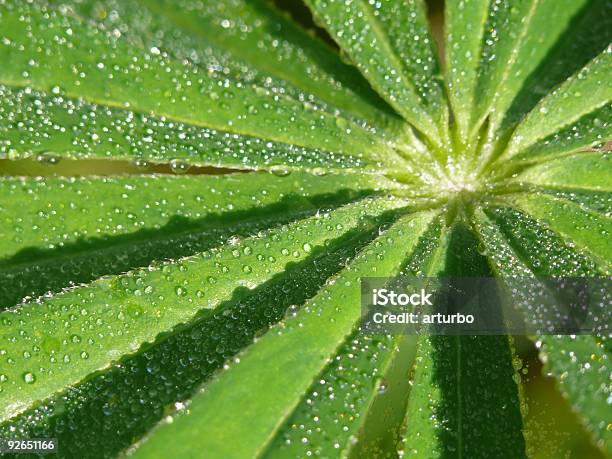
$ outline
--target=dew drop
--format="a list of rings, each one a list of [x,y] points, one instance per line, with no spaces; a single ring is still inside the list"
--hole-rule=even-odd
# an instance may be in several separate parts
[[[22,375],[23,379],[26,384],[33,384],[36,380],[36,379],[35,375],[31,372],[27,372]]]

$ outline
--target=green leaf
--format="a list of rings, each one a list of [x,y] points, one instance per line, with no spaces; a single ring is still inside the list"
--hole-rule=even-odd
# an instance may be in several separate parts
[[[494,2],[487,0],[477,0],[469,2],[449,2],[445,12],[445,26],[447,34],[445,53],[449,99],[457,125],[457,129],[463,144],[471,143],[492,106],[501,85],[507,77],[508,70],[516,56],[517,49],[523,37],[525,27],[529,22],[538,1],[522,0],[515,2]]]
[[[612,219],[597,212],[587,210],[577,204],[562,199],[540,194],[530,193],[513,196],[509,201],[513,206],[547,224],[547,226],[559,234],[562,238],[575,243],[577,247],[590,253],[590,257],[597,259],[600,265],[610,267],[610,260],[612,260],[612,240],[609,236],[612,232]]]
[[[348,337],[327,366],[318,376],[267,447],[264,457],[299,457],[324,454],[328,451],[336,451],[340,457],[384,457],[395,452],[396,439],[403,421],[410,387],[409,373],[414,362],[416,337],[383,335],[369,336],[359,329]],[[436,251],[443,222],[442,218],[436,217],[418,240],[401,270],[407,276],[417,274]],[[386,419],[385,424],[380,422],[381,415]]]
[[[247,67],[250,79],[262,86],[289,93],[295,98],[304,97],[300,92],[316,95],[307,99],[328,111],[336,107],[378,124],[395,123],[395,116],[355,69],[343,62],[331,48],[308,33],[275,9],[270,3],[263,0],[213,3],[191,0],[183,1],[177,9],[169,0],[160,1],[142,0],[136,4],[117,1],[74,3],[72,7],[79,13],[98,21],[102,20],[109,28],[117,28],[120,23],[147,49],[155,46],[159,49],[167,50],[180,59],[188,59],[205,68],[223,68],[243,76]],[[249,43],[257,43],[256,47],[244,46]],[[331,104],[327,108],[323,101]]]
[[[407,423],[408,429],[405,443],[402,447],[405,457],[431,458],[448,457],[464,457],[484,458],[492,456],[512,458],[526,457],[524,441],[521,433],[522,425],[515,371],[512,365],[512,355],[507,336],[431,336],[420,338],[413,387],[408,408]]]
[[[562,391],[569,399],[572,406],[576,408],[588,428],[595,436],[597,446],[609,456],[612,455],[612,436],[605,420],[609,418],[609,399],[612,388],[609,379],[609,369],[610,349],[608,340],[601,341],[597,337],[588,335],[578,336],[549,336],[543,337],[536,343],[540,348],[540,357],[546,366],[546,370],[555,376]]]
[[[514,126],[524,116],[531,111],[540,99],[566,80],[599,54],[612,42],[611,14],[612,6],[608,0],[539,0],[534,3],[535,9],[526,28],[524,37],[503,86],[503,90],[498,93],[494,111],[491,114],[491,124],[504,133]]]
[[[375,163],[371,154],[336,154],[332,152],[221,131],[173,121],[165,117],[156,117],[61,96],[55,96],[29,89],[15,89],[0,85],[0,129],[4,142],[0,144],[0,158],[20,159],[32,156],[40,162],[55,163],[63,158],[101,158],[132,161],[138,166],[163,162],[169,163],[176,173],[187,172],[190,165],[225,167],[236,169],[266,169],[281,173],[299,169],[323,173],[328,170],[353,170],[360,168],[371,171]]]
[[[494,456],[511,458],[526,457],[518,389],[518,376],[513,366],[513,356],[508,337],[502,336],[429,336],[425,334],[419,337],[414,377],[406,417],[406,431],[400,447],[404,457],[435,458],[451,456],[482,458]],[[436,274],[440,276],[485,276],[491,274],[487,261],[477,250],[477,242],[474,235],[465,223],[459,222],[443,236],[438,253],[431,261],[429,275]]]
[[[575,151],[605,141],[612,133],[607,120],[599,118],[610,114],[610,104],[612,100],[612,85],[607,77],[612,67],[612,49],[607,49],[561,86],[540,101],[518,126],[514,132],[507,150],[500,158],[507,159],[515,156],[519,159],[527,160],[544,154],[549,155]]]
[[[373,147],[386,149],[373,131],[343,117],[307,107],[300,101],[248,82],[205,71],[186,62],[179,61],[155,49],[145,50],[132,47],[127,39],[67,15],[38,5],[27,5],[20,2],[18,6],[0,8],[0,19],[4,38],[0,47],[0,60],[12,63],[0,69],[0,83],[13,87],[57,93],[54,103],[60,110],[66,103],[63,98],[73,99],[80,98],[89,103],[124,110],[128,129],[132,112],[162,117],[169,121],[238,134],[257,136],[272,141],[342,153],[361,153]]]
[[[6,178],[0,181],[0,193],[6,198],[1,207],[0,246],[0,258],[6,259],[25,249],[53,250],[77,241],[124,235],[147,229],[159,229],[171,224],[173,219],[183,220],[182,231],[190,230],[183,222],[207,219],[209,225],[242,221],[247,218],[254,219],[265,215],[264,208],[278,205],[280,211],[288,211],[290,207],[282,202],[290,201],[295,213],[316,209],[318,199],[334,196],[341,199],[343,192],[358,198],[360,192],[379,190],[386,182],[370,176],[331,176],[321,177],[297,172],[283,176],[268,174],[234,174],[222,176],[157,176],[86,178],[48,178],[44,179]],[[24,228],[24,220],[18,214],[25,209],[35,217],[29,222],[32,228]],[[206,227],[204,221],[197,229]]]
[[[414,361],[415,337],[366,336],[358,330],[348,337],[324,370],[319,374],[270,442],[262,456],[267,458],[304,457],[311,455],[322,455],[329,451],[337,451],[338,457],[369,457],[393,446],[395,434],[393,426],[402,422],[409,386],[408,372]],[[380,425],[380,415],[384,415],[387,423]]]
[[[607,144],[611,140],[610,5],[609,0],[478,0],[445,2],[445,31],[437,24],[439,9],[423,0],[306,0],[307,4],[269,0],[0,0],[0,175],[0,405],[0,438],[58,438],[60,457],[174,456],[253,457],[525,457],[525,448],[522,391],[512,340],[506,336],[366,336],[360,328],[361,276],[504,277],[508,287],[519,287],[524,276],[541,280],[516,301],[528,320],[555,294],[546,277],[609,277],[612,252],[609,241],[611,206]],[[608,415],[610,393],[609,336],[536,336],[541,359],[601,449],[612,454]],[[585,455],[590,445],[575,445],[572,437],[559,455]],[[308,6],[323,29],[312,27]],[[554,419],[560,432],[566,419]]]
[[[316,212],[320,206],[336,206],[373,192],[384,182],[367,176],[329,176],[324,178],[296,172],[282,177],[265,174],[243,174],[214,177],[173,177],[163,176],[87,179],[0,179],[0,193],[7,198],[0,209],[0,306],[12,306],[25,296],[38,296],[50,291],[56,292],[71,285],[89,282],[102,275],[117,274],[160,260],[188,256],[211,247],[224,244],[231,238],[253,235],[259,231]],[[32,214],[31,219],[20,216],[24,211]]]
[[[213,457],[254,457],[261,453],[278,429],[280,419],[286,418],[298,403],[301,397],[345,338],[355,327],[360,316],[360,291],[354,287],[364,275],[388,276],[398,273],[404,260],[432,218],[431,212],[408,217],[389,229],[359,255],[335,280],[301,308],[296,316],[274,328],[240,357],[240,361],[222,373],[191,401],[189,416],[179,416],[172,422],[161,426],[138,447],[135,457],[155,457],[170,444],[175,457],[192,457],[195,452],[204,449]],[[247,416],[253,421],[248,424],[232,422],[238,416]],[[297,348],[303,349],[298,359],[293,351]],[[398,245],[402,247],[401,252],[393,249]],[[239,443],[228,440],[241,438]]]
[[[596,276],[601,275],[596,265],[554,233],[531,219],[512,210],[497,209],[486,214],[478,210],[475,222],[493,268],[498,275],[509,277],[557,276]],[[561,390],[598,440],[598,446],[607,448],[610,453],[611,437],[604,420],[610,389],[608,359],[609,353],[606,349],[608,337],[585,336],[541,336],[537,344],[542,347],[542,355],[546,364],[546,369],[554,375]],[[547,291],[547,286],[542,283],[542,291]]]
[[[284,269],[293,260],[308,256],[311,251],[355,227],[363,220],[402,205],[403,201],[391,201],[378,199],[347,206],[330,214],[318,215],[245,240],[240,244],[207,251],[192,257],[132,272],[122,276],[95,281],[90,286],[72,290],[50,298],[35,307],[27,304],[0,314],[3,326],[0,337],[10,365],[4,370],[3,390],[0,394],[0,422],[12,417],[70,384],[74,384],[92,372],[103,369],[122,356],[136,351],[143,343],[153,341],[157,335],[191,319],[198,311],[214,309],[220,302],[256,287]]]
[[[361,0],[342,2],[331,0],[306,0],[315,16],[334,38],[376,90],[409,122],[438,146],[447,140],[447,124],[448,119],[434,41],[429,32],[423,2],[419,0],[406,3],[395,0],[374,3]]]
[[[550,160],[529,168],[517,175],[514,180],[524,183],[547,187],[585,190],[591,193],[612,191],[609,178],[610,162],[610,155],[606,153],[582,153]]]
[[[450,2],[446,10],[447,46],[445,47],[450,101],[453,108],[459,133],[464,144],[475,142],[480,128],[489,116],[488,136],[493,140],[501,135],[532,108],[539,99],[603,50],[610,42],[609,22],[602,18],[602,11],[609,8],[605,1],[567,0],[523,0],[515,2],[498,2],[481,0],[472,2]]]
[[[90,377],[73,387],[69,387],[39,405],[35,406],[0,426],[0,436],[7,439],[18,434],[20,438],[43,437],[56,437],[62,446],[62,455],[70,457],[85,457],[94,449],[99,456],[113,457],[130,446],[158,422],[175,411],[184,411],[185,405],[201,384],[241,350],[263,335],[266,330],[285,316],[290,317],[310,298],[314,296],[330,277],[342,270],[358,251],[378,235],[380,221],[373,221],[364,228],[364,233],[348,234],[334,241],[321,253],[292,264],[283,272],[251,291],[244,298],[222,302],[212,313],[181,328],[174,333],[162,337],[152,346],[135,355],[122,359],[106,370]],[[92,419],[104,420],[100,428],[92,429]]]

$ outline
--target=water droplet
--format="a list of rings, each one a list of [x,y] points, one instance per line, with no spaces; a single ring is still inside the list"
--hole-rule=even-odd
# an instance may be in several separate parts
[[[31,372],[27,372],[23,374],[23,380],[24,380],[26,384],[33,384],[36,380],[36,379],[35,375]]]
[[[36,161],[42,164],[49,165],[54,165],[58,164],[61,159],[61,157],[51,152],[42,152],[36,156]]]
[[[174,159],[170,161],[170,168],[173,173],[178,174],[184,174],[189,170],[190,166],[187,162],[176,159]]]

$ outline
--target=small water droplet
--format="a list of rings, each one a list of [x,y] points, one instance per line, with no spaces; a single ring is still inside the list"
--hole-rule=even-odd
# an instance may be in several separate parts
[[[36,380],[36,379],[35,375],[31,372],[27,372],[23,374],[23,380],[24,380],[26,384],[33,384]]]

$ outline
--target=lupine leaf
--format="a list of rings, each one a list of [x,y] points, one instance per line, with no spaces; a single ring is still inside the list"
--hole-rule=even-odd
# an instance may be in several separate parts
[[[58,439],[62,447],[62,455],[70,457],[88,457],[93,449],[98,456],[113,457],[130,445],[166,416],[177,411],[184,411],[185,405],[201,384],[244,347],[261,337],[268,327],[285,317],[291,317],[307,299],[313,297],[330,277],[342,270],[361,248],[378,235],[380,221],[372,221],[361,234],[347,235],[329,245],[321,254],[294,263],[285,271],[253,290],[241,300],[224,302],[209,316],[193,322],[140,353],[120,360],[107,370],[63,391],[2,425],[0,435],[8,438],[16,432],[25,438],[35,435]],[[92,429],[91,424],[104,419],[99,429]]]
[[[90,103],[142,113],[149,113],[176,122],[233,133],[263,137],[268,140],[347,153],[360,152],[380,143],[371,131],[347,119],[320,111],[306,109],[300,101],[273,93],[269,90],[241,80],[233,81],[171,58],[157,50],[141,50],[130,46],[128,41],[109,32],[44,7],[17,2],[18,5],[3,6],[0,12],[4,39],[0,47],[0,59],[12,63],[0,69],[0,84],[54,92],[60,96],[70,98],[82,98]]]
[[[63,7],[69,6],[78,15],[102,23],[111,30],[120,30],[127,34],[132,42],[146,49],[155,48],[169,52],[178,59],[187,59],[204,68],[247,77],[261,86],[268,87],[276,92],[286,92],[298,99],[300,91],[316,95],[308,99],[314,104],[320,104],[324,101],[347,112],[380,122],[392,122],[394,118],[381,100],[354,68],[342,62],[337,54],[329,47],[277,11],[269,2],[259,0],[209,3],[199,0],[184,0],[179,2],[142,0],[135,2],[122,2],[114,0],[98,1],[55,1]],[[249,43],[257,43],[257,46],[244,46]]]
[[[116,274],[147,265],[153,261],[190,255],[214,246],[224,244],[232,237],[254,235],[257,231],[309,214],[314,214],[320,206],[339,205],[374,191],[385,182],[369,176],[354,176],[318,177],[297,172],[283,177],[266,174],[243,174],[201,178],[191,177],[146,176],[125,178],[17,179],[0,179],[0,192],[6,199],[0,209],[0,306],[12,306],[26,295],[36,296],[76,284],[88,282],[102,275]],[[33,215],[29,219],[20,216],[25,208]]]
[[[517,298],[517,308],[528,318],[540,313],[540,298],[555,297],[549,277],[605,278],[610,275],[612,191],[609,184],[611,7],[609,0],[479,0],[446,2],[444,30],[432,21],[425,0],[305,0],[306,4],[271,0],[0,0],[0,175],[30,175],[0,179],[0,439],[58,438],[60,458],[158,457],[474,457],[524,457],[534,427],[523,423],[519,361],[508,336],[369,336],[360,327],[361,276],[503,277],[510,288],[528,276],[538,288]],[[608,323],[601,322],[593,335],[535,337],[541,359],[601,450],[612,456],[609,419],[610,380]],[[590,446],[582,444],[560,454],[580,457]],[[110,170],[125,176],[100,178]]]
[[[326,216],[315,216],[243,241],[240,245],[216,249],[155,268],[143,269],[113,279],[101,279],[84,288],[72,290],[48,299],[35,307],[26,305],[1,313],[3,328],[1,336],[10,365],[5,369],[3,390],[0,394],[0,421],[4,421],[66,386],[77,382],[91,372],[102,369],[121,356],[135,351],[145,342],[154,340],[158,334],[190,319],[201,309],[213,309],[222,301],[236,295],[245,295],[243,290],[255,287],[283,270],[290,261],[304,257],[326,241],[339,237],[368,216],[374,217],[403,203],[399,201],[375,200],[349,206]],[[23,319],[27,322],[23,333],[17,335]],[[91,337],[90,328],[100,332]],[[119,306],[108,310],[109,303]]]
[[[189,416],[177,417],[172,423],[163,425],[142,443],[134,457],[153,457],[161,452],[171,437],[178,448],[173,448],[173,453],[179,457],[192,457],[196,450],[203,448],[214,457],[254,457],[261,453],[278,428],[278,420],[287,417],[337,348],[356,325],[360,316],[359,304],[360,290],[354,288],[360,277],[368,274],[391,275],[398,273],[404,260],[432,217],[431,212],[404,219],[404,225],[396,224],[360,254],[334,282],[305,304],[295,316],[272,330],[240,357],[240,361],[205,387],[202,393],[193,398]],[[253,421],[248,425],[231,422],[239,412],[241,416],[250,416]],[[298,347],[304,349],[297,360],[292,350]],[[229,442],[228,438],[242,438],[240,443]],[[243,383],[246,377],[251,382],[247,387]],[[401,251],[395,250],[396,243],[402,247]]]
[[[572,248],[558,235],[534,222],[534,220],[514,211],[498,209],[486,215],[481,212],[477,213],[476,224],[494,270],[500,275],[511,277],[555,276],[600,276],[603,272],[591,261],[585,259],[584,254]],[[604,422],[607,402],[610,392],[608,359],[609,353],[606,349],[607,337],[598,337],[590,335],[576,336],[553,336],[540,336],[540,347],[543,342],[542,352],[547,368],[557,379],[560,389],[569,399],[573,407],[577,410],[587,426],[597,437],[599,446],[606,448],[610,451],[610,433]],[[499,218],[503,216],[511,217],[504,221]],[[542,290],[547,290],[546,285],[542,283]]]
[[[594,192],[608,192],[612,190],[609,179],[610,162],[610,155],[606,153],[582,153],[572,156],[553,159],[529,168],[516,176],[516,181],[554,188],[574,188]]]
[[[576,204],[562,199],[540,194],[519,194],[508,201],[514,206],[544,223],[562,237],[573,242],[581,249],[590,252],[592,257],[597,258],[602,266],[606,266],[612,258],[612,240],[610,236],[612,229],[612,219],[593,211],[588,211]]]
[[[506,336],[424,336],[419,337],[414,378],[406,418],[406,432],[401,445],[404,457],[435,458],[450,456],[484,458],[492,455],[511,458],[525,457],[525,445],[523,437],[520,403],[511,347]],[[487,276],[490,272],[486,259],[478,253],[475,237],[464,223],[457,223],[443,238],[440,248],[429,269],[431,275],[437,273],[442,276]]]
[[[473,142],[474,129],[478,129],[496,97],[499,85],[503,83],[524,33],[525,25],[529,23],[534,9],[538,2],[529,0],[521,0],[517,2],[495,2],[487,0],[478,0],[470,2],[449,2],[446,12],[445,25],[447,33],[446,60],[450,103],[453,108],[458,130],[463,143]]]
[[[535,9],[527,27],[524,37],[509,71],[509,75],[498,94],[491,122],[492,126],[504,132],[511,128],[524,116],[532,110],[539,100],[583,67],[605,49],[612,40],[611,14],[612,4],[607,0],[541,0],[534,2]]]
[[[4,137],[0,147],[0,157],[16,159],[32,156],[42,162],[52,162],[64,158],[102,158],[133,161],[137,165],[166,162],[179,173],[187,170],[190,165],[226,167],[237,169],[267,169],[282,172],[297,169],[323,171],[334,169],[372,168],[372,154],[342,154],[249,136],[173,121],[167,118],[140,114],[133,111],[110,107],[60,95],[50,95],[30,88],[18,89],[0,86],[0,131]]]
[[[340,1],[336,0],[307,0],[316,17],[325,25],[362,73],[387,101],[407,120],[437,144],[446,139],[445,124],[447,120],[443,89],[440,83],[440,71],[435,52],[435,46],[427,26],[423,2],[419,0],[406,3],[395,0],[374,3],[363,0]]]
[[[295,456],[321,455],[328,451],[336,450],[341,457],[383,457],[394,452],[397,435],[403,420],[410,386],[409,371],[414,361],[416,337],[383,335],[370,336],[359,328],[348,337],[327,366],[317,377],[299,403],[268,445],[264,456],[269,458]],[[441,218],[436,218],[422,235],[402,267],[403,275],[409,276],[417,273],[431,256],[438,244],[442,223]],[[380,416],[385,416],[385,424],[380,424]]]
[[[530,159],[537,155],[570,152],[604,141],[610,134],[609,121],[599,118],[609,112],[609,107],[612,100],[612,85],[607,77],[612,66],[612,49],[607,49],[548,96],[541,100],[533,110],[519,125],[514,132],[508,148],[501,158],[510,158],[517,155],[523,159]]]

